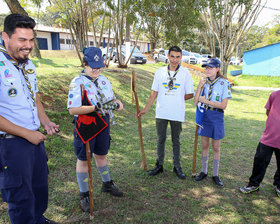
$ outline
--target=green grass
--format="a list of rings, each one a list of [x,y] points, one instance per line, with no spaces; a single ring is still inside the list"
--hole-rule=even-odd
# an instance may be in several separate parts
[[[186,121],[183,125],[181,140],[182,168],[188,177],[185,181],[178,179],[172,171],[172,151],[169,128],[166,144],[166,152],[164,168],[164,173],[154,177],[150,177],[140,168],[141,160],[140,146],[135,115],[135,106],[131,101],[130,83],[131,71],[136,70],[137,87],[140,107],[144,107],[149,96],[154,73],[163,64],[151,64],[147,65],[132,65],[127,69],[123,70],[115,68],[105,69],[102,73],[110,79],[116,95],[124,104],[124,111],[115,114],[117,125],[111,127],[111,147],[108,155],[111,177],[125,193],[125,198],[115,198],[101,192],[101,180],[93,162],[94,210],[94,223],[189,223],[200,224],[225,223],[279,223],[280,201],[277,197],[272,185],[274,172],[276,168],[275,159],[273,158],[259,192],[251,195],[242,195],[237,189],[246,184],[251,173],[254,153],[260,137],[264,129],[266,117],[264,106],[269,96],[272,91],[241,90],[233,89],[232,93],[233,97],[229,102],[225,115],[225,123],[226,135],[222,142],[220,176],[226,186],[222,189],[215,187],[211,180],[212,168],[212,150],[210,150],[209,177],[200,183],[194,182],[191,178],[193,145],[195,128],[194,120],[195,110],[192,99],[186,102]],[[49,158],[49,207],[45,216],[61,223],[89,223],[87,214],[80,212],[78,196],[79,192],[75,174],[75,157],[72,144],[72,117],[68,114],[66,107],[69,83],[80,71],[78,58],[64,56],[60,57],[56,51],[54,55],[48,55],[42,60],[33,59],[37,66],[39,85],[42,100],[49,116],[52,120],[60,125],[60,134],[45,141],[47,153]],[[154,166],[156,157],[155,105],[149,111],[142,119],[143,135],[147,162],[150,169]],[[6,203],[0,202],[0,224],[9,223]],[[197,173],[201,167],[201,144],[199,139],[197,165]],[[199,78],[193,77],[196,86]]]

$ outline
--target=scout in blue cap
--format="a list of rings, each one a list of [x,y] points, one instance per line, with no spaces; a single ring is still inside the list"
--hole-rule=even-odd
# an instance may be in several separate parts
[[[94,47],[90,47],[86,49],[85,48],[84,55],[84,60],[88,65],[90,67],[94,69],[98,68],[102,68],[105,67],[102,57],[102,51],[98,48]]]
[[[111,195],[120,197],[124,194],[117,187],[112,180],[109,174],[109,170],[106,157],[110,144],[110,116],[106,113],[101,113],[99,103],[105,100],[116,102],[119,105],[117,111],[123,110],[123,106],[121,102],[115,98],[110,81],[102,75],[100,75],[100,71],[104,66],[104,65],[100,48],[90,47],[84,51],[84,58],[83,62],[84,68],[80,75],[76,76],[70,83],[68,98],[68,106],[69,113],[75,117],[75,121],[76,123],[79,115],[85,115],[91,113],[99,113],[102,119],[109,125],[89,141],[91,152],[94,156],[97,168],[103,182],[101,191],[110,193]],[[86,152],[86,147],[81,138],[78,134],[76,129],[74,129],[74,142],[73,142],[75,153],[77,157],[76,170],[77,181],[80,189],[80,202],[82,210],[86,212],[90,211],[88,179],[88,170]],[[81,87],[84,87],[88,100],[88,105],[82,104]]]
[[[204,104],[205,110],[202,125],[198,130],[198,135],[202,136],[202,170],[200,174],[195,178],[196,181],[200,181],[207,177],[208,172],[207,171],[209,150],[210,142],[210,138],[212,139],[213,157],[213,174],[212,178],[215,184],[220,187],[224,186],[218,175],[220,159],[220,141],[224,136],[224,111],[226,108],[228,100],[232,98],[231,94],[230,85],[228,81],[221,75],[220,70],[221,64],[218,58],[210,58],[207,63],[202,65],[202,67],[206,67],[205,72],[206,78],[201,78],[195,95],[194,102],[196,106],[200,102]]]
[[[212,58],[208,59],[207,63],[203,64],[202,67],[206,67],[207,66],[212,68],[217,67],[215,68],[220,68],[221,67],[221,63],[220,63],[219,59],[215,58]]]
[[[59,126],[49,120],[39,99],[37,86],[35,66],[28,57],[31,52],[34,45],[34,37],[33,30],[35,26],[35,21],[28,16],[16,14],[10,14],[5,19],[4,24],[3,41],[0,46],[0,152],[0,187],[3,200],[8,203],[8,211],[11,223],[22,224],[33,223],[40,224],[49,223],[53,224],[56,222],[46,219],[43,215],[48,205],[48,174],[47,159],[44,142],[47,139],[45,135],[38,131],[41,123],[48,135],[54,135],[58,130]]]

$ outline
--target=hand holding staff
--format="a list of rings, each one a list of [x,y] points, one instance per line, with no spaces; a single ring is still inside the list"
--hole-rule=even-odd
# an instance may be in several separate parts
[[[142,159],[141,164],[141,168],[144,168],[145,172],[146,171],[148,170],[146,161],[144,148],[143,139],[142,131],[141,118],[140,116],[137,116],[138,122],[138,128],[140,143],[141,147]],[[132,84],[132,92],[133,92],[136,105],[137,114],[139,114],[140,110],[139,109],[139,104],[138,97],[136,89],[135,72],[134,70],[132,73],[131,86]]]

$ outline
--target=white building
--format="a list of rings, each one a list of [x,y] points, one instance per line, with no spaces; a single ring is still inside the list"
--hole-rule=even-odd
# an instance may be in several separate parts
[[[39,46],[39,49],[44,50],[74,50],[75,48],[71,37],[70,30],[61,28],[50,27],[38,24],[37,24],[35,28],[35,29],[37,33],[37,38]],[[138,49],[142,52],[148,52],[151,50],[150,47],[150,43],[149,43],[145,41],[139,41],[138,39],[137,44]],[[101,47],[106,47],[108,43],[108,34],[103,34],[102,40],[101,43],[96,43]],[[88,35],[90,47],[94,45],[94,41],[93,32],[89,32]],[[112,46],[114,41],[114,36],[111,36],[109,42],[110,46]],[[131,42],[131,46],[134,46],[135,42],[133,39]],[[98,42],[100,37],[97,33],[97,40]]]

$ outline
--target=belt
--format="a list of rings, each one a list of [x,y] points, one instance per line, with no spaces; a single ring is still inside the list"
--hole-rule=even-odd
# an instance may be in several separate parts
[[[208,107],[209,110],[216,111],[223,113],[224,113],[224,110],[217,108],[212,107]]]
[[[0,134],[0,139],[4,139],[4,138],[8,139],[12,138],[16,138],[17,136],[9,134]]]

